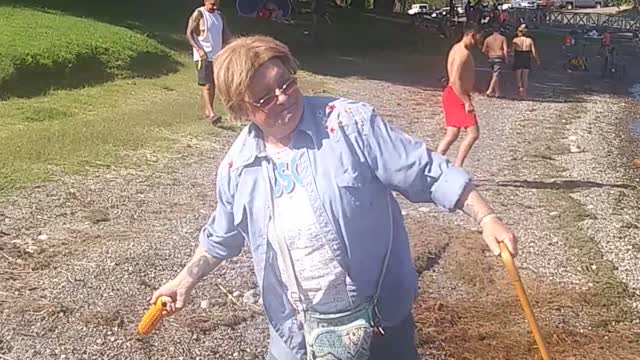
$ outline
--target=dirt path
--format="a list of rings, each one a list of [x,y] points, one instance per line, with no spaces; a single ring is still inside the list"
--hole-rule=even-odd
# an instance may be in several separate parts
[[[179,316],[165,320],[154,336],[142,340],[131,335],[153,289],[174,275],[183,265],[195,245],[196,234],[214,207],[213,172],[234,134],[205,141],[187,140],[166,157],[140,156],[139,167],[98,171],[89,176],[66,178],[18,193],[0,204],[0,301],[3,305],[3,320],[0,329],[0,355],[10,359],[159,359],[170,358],[259,359],[265,354],[267,335],[263,316],[246,305],[238,306],[227,298],[218,283],[241,303],[245,294],[256,287],[250,259],[246,251],[199,286],[189,307]],[[603,162],[596,156],[590,138],[604,138],[599,123],[615,124],[634,106],[613,95],[590,95],[587,102],[550,84],[564,79],[545,77],[534,89],[534,95],[544,97],[537,103],[478,98],[477,107],[482,128],[482,135],[467,164],[484,194],[521,237],[521,255],[516,259],[550,349],[557,359],[633,359],[640,353],[638,312],[633,311],[635,276],[630,269],[640,254],[639,246],[621,269],[601,241],[584,227],[585,220],[601,221],[615,199],[633,199],[638,183],[624,176],[597,178],[611,169],[594,167],[582,161]],[[476,227],[460,214],[446,214],[430,205],[412,204],[402,201],[422,287],[415,310],[421,352],[425,359],[536,359],[536,352],[512,289],[498,260],[486,252]],[[441,133],[439,90],[365,79],[349,78],[326,78],[343,95],[371,102],[390,121],[435,147]],[[602,229],[612,235],[638,238],[638,215],[615,207],[626,227]],[[410,80],[400,64],[385,64],[387,71],[399,79]],[[601,208],[588,208],[581,197],[588,196],[597,190]],[[589,124],[589,132],[574,132],[577,124]],[[618,157],[613,145],[605,159]],[[574,98],[573,102],[554,102],[558,98]]]

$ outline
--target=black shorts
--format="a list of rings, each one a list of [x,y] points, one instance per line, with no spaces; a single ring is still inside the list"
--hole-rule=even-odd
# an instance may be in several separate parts
[[[213,76],[213,62],[209,60],[202,60],[198,61],[195,61],[195,65],[197,70],[198,80],[198,84],[201,86],[210,85],[214,83]]]

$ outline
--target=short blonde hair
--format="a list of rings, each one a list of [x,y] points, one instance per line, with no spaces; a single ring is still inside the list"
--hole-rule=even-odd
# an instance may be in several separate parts
[[[247,110],[248,89],[251,78],[260,66],[273,59],[279,59],[287,70],[294,75],[298,69],[298,64],[286,45],[268,36],[248,36],[234,39],[231,43],[224,47],[214,58],[214,77],[216,92],[230,116],[235,119],[240,119]]]
[[[526,24],[522,23],[517,29],[517,35],[520,36],[526,36],[528,32],[528,28],[527,28]]]

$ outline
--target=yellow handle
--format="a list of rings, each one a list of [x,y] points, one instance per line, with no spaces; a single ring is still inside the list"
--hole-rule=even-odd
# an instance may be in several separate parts
[[[162,317],[162,312],[166,304],[162,296],[158,298],[155,304],[150,307],[144,315],[137,328],[137,332],[142,335],[149,335],[158,324]]]
[[[501,242],[500,245],[502,258],[506,268],[513,282],[519,299],[525,314],[526,319],[528,322],[543,360],[549,360],[550,358],[547,352],[545,344],[536,322],[534,314],[523,286],[522,285],[519,274],[516,267],[511,254],[505,243]]]

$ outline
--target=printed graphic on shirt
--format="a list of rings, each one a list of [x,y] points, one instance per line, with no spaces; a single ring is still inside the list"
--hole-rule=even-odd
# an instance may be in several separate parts
[[[274,246],[278,259],[278,264],[283,280],[289,290],[290,301],[300,310],[299,299],[292,295],[296,287],[290,282],[287,268],[282,260],[284,256],[290,257],[299,283],[302,300],[310,308],[319,312],[333,313],[348,310],[351,306],[347,289],[347,275],[338,263],[327,244],[311,204],[299,171],[295,151],[289,149],[268,153],[276,164],[275,175],[276,182],[275,187],[274,218],[268,234],[270,241],[283,241],[286,245],[287,253],[283,254],[278,246]]]
[[[275,185],[274,194],[275,198],[279,198],[284,194],[288,194],[292,192],[296,186],[303,186],[303,181],[300,175],[297,165],[297,159],[295,156],[291,156],[289,160],[280,161],[276,160]]]

